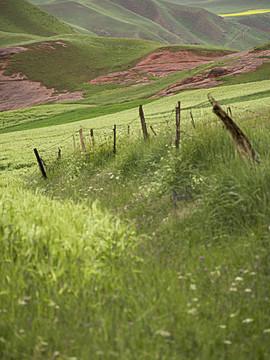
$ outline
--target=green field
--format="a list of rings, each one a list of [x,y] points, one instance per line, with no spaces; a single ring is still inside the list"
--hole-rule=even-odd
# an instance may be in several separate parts
[[[213,67],[226,65],[226,61],[214,62],[158,79],[147,85],[125,89],[121,84],[91,85],[86,82],[98,75],[131,68],[140,58],[164,46],[157,43],[131,39],[107,39],[78,34],[65,34],[61,23],[46,17],[48,35],[30,21],[33,8],[25,1],[0,1],[0,6],[12,5],[18,17],[9,17],[9,30],[0,32],[1,46],[22,45],[30,49],[11,57],[7,64],[1,60],[7,74],[20,72],[59,91],[84,89],[84,99],[75,102],[51,103],[0,113],[0,360],[226,360],[268,360],[270,356],[270,288],[269,284],[270,224],[270,66],[266,63],[253,72],[227,78],[220,86],[209,89],[194,89],[159,99],[148,99],[154,94],[181,80]],[[256,154],[256,162],[240,156],[223,124],[213,111],[208,98],[209,94],[216,99],[246,135]],[[172,52],[180,48],[217,55],[229,53],[226,49],[177,45],[170,48]],[[181,101],[180,147],[176,150],[176,105]],[[143,138],[138,105],[142,105],[150,138],[146,142]],[[33,149],[38,149],[47,177],[42,176]],[[86,154],[81,148],[80,130],[86,147]],[[255,51],[269,49],[269,44],[260,45]],[[19,11],[28,16],[20,23]],[[43,41],[49,43],[52,48],[40,46]],[[42,25],[43,13],[38,21]],[[115,0],[114,5],[124,2]]]
[[[148,127],[151,123],[158,135],[145,144],[142,139],[137,107],[114,114],[57,126],[9,133],[0,135],[1,150],[1,173],[0,230],[1,234],[0,325],[1,336],[0,349],[1,359],[114,359],[231,359],[268,359],[270,354],[269,339],[269,207],[269,99],[270,81],[264,80],[248,86],[240,84],[212,89],[211,94],[226,108],[230,106],[235,121],[244,130],[260,159],[260,164],[252,165],[243,161],[235,152],[231,140],[212,111],[207,98],[208,90],[199,90],[159,100],[143,106]],[[42,117],[50,110],[50,105],[4,113],[8,122],[12,118],[38,114]],[[175,105],[181,99],[181,139],[179,152],[174,147],[175,127]],[[36,146],[47,165],[48,180],[42,180],[33,152]],[[88,153],[87,157],[81,152],[78,131],[82,127]],[[117,123],[117,155],[113,155],[112,128]],[[191,127],[189,106],[191,106],[196,128]],[[94,129],[95,143],[94,148],[88,131]],[[72,137],[74,133],[78,149],[74,153]],[[60,114],[65,104],[53,106]],[[61,160],[56,160],[59,146],[62,151]],[[127,131],[128,123],[130,127],[129,138]]]

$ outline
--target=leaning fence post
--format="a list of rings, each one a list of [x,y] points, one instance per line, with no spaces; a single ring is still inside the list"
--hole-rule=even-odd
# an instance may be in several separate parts
[[[113,134],[114,132],[114,138],[113,153],[115,156],[116,152],[116,125],[114,125]]]
[[[144,139],[145,141],[149,139],[149,135],[147,131],[147,128],[144,115],[142,107],[142,105],[140,105],[139,109],[139,113],[141,121],[142,128]]]
[[[35,147],[34,151],[39,167],[42,174],[45,180],[46,178],[47,180],[47,176],[45,170],[43,166],[42,161],[38,153],[38,151]]]
[[[221,120],[224,124],[232,139],[238,151],[243,159],[246,159],[247,154],[253,161],[259,162],[257,158],[257,156],[251,145],[249,141],[245,135],[242,131],[236,124],[226,113],[221,107],[215,99],[209,95],[208,96],[209,100],[213,107],[213,111]]]
[[[179,149],[180,139],[180,101],[178,101],[178,104],[176,108],[176,134],[175,145],[176,149]]]
[[[87,154],[84,142],[82,129],[80,129],[79,132],[81,144],[83,150],[85,154],[86,156]]]

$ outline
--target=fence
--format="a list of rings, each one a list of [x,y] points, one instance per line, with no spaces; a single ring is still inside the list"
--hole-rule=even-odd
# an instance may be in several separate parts
[[[61,151],[60,144],[64,142],[72,140],[74,149],[76,152],[80,147],[87,158],[88,154],[86,146],[86,135],[88,132],[88,142],[90,142],[93,148],[97,146],[101,147],[108,143],[108,138],[112,138],[112,151],[115,156],[117,152],[117,140],[121,134],[122,135],[129,140],[131,135],[131,126],[135,128],[141,128],[144,139],[147,143],[150,139],[150,135],[147,126],[147,122],[150,120],[151,125],[149,127],[154,137],[158,136],[157,132],[154,127],[156,125],[172,126],[174,123],[173,119],[175,118],[175,146],[178,151],[180,144],[180,134],[187,134],[181,130],[181,111],[189,111],[190,119],[193,129],[196,128],[194,117],[191,110],[198,108],[210,102],[213,107],[213,111],[220,119],[229,133],[236,147],[240,154],[244,159],[248,158],[258,162],[256,155],[248,139],[232,119],[232,112],[231,107],[228,107],[227,114],[225,112],[217,102],[210,96],[208,100],[191,107],[181,108],[181,103],[178,101],[176,108],[170,111],[155,113],[147,115],[147,121],[141,104],[139,108],[139,116],[133,119],[128,123],[115,125],[114,123],[113,129],[107,126],[93,128],[81,127],[79,130],[46,149],[41,150],[42,154],[53,148],[58,147],[57,156],[57,160],[61,159]],[[40,170],[44,179],[47,179],[46,169],[47,165],[39,153],[36,147],[34,151]],[[95,135],[98,131],[103,131],[104,138],[105,142],[98,144]]]

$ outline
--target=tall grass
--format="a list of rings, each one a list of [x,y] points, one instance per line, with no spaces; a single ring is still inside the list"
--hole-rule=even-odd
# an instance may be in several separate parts
[[[1,240],[0,317],[0,359],[142,359],[241,359],[268,359],[270,354],[269,273],[270,184],[269,179],[269,113],[261,114],[259,119],[249,112],[234,114],[234,120],[243,129],[260,158],[260,164],[245,163],[235,152],[231,138],[213,116],[198,110],[195,130],[183,115],[180,149],[176,150],[174,144],[175,129],[173,121],[154,126],[158,136],[145,143],[137,130],[128,141],[125,133],[117,137],[117,154],[113,155],[110,138],[102,145],[97,137],[95,146],[87,142],[87,157],[79,151],[67,153],[48,170],[48,181],[44,181],[39,173],[24,175],[27,182],[19,183],[7,176],[1,180],[0,223]],[[159,111],[168,99],[145,106]]]

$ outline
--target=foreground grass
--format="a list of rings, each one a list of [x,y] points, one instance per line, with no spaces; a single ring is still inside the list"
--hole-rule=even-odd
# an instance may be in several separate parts
[[[270,219],[269,176],[269,114],[256,121],[253,116],[234,119],[245,131],[260,158],[260,164],[254,166],[239,159],[226,132],[212,117],[204,116],[193,130],[187,121],[182,124],[181,146],[178,153],[174,147],[174,130],[169,124],[157,129],[159,136],[146,144],[134,136],[128,141],[120,137],[116,156],[112,155],[111,147],[88,147],[89,157],[76,153],[62,159],[48,173],[49,178],[46,183],[38,175],[31,177],[32,191],[14,181],[2,180],[0,229],[2,238],[0,291],[1,327],[0,355],[2,359],[197,359],[268,359],[270,354],[269,273],[269,224]]]

